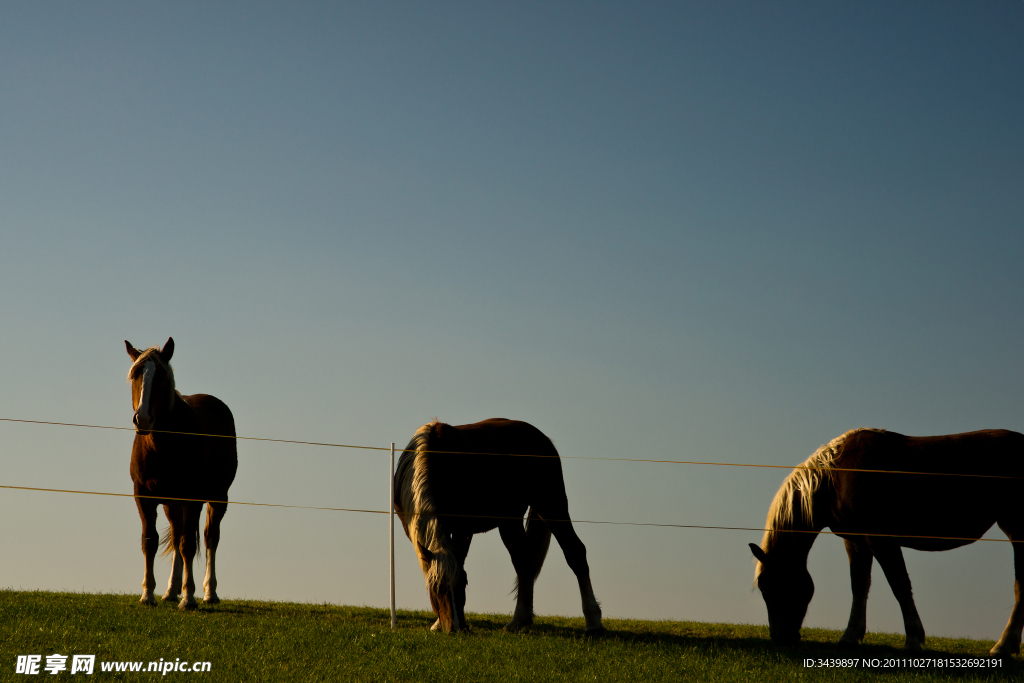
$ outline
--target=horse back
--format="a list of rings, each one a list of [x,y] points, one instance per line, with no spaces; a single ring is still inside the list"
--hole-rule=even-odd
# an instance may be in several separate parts
[[[1008,430],[987,430],[947,435],[916,437],[887,431],[859,430],[850,435],[844,442],[836,463],[837,467],[855,469],[959,474],[964,475],[984,475],[992,477],[1024,477],[1024,435]]]
[[[550,439],[538,429],[529,423],[501,418],[491,418],[480,422],[450,427],[454,431],[440,430],[443,437],[458,443],[462,447],[469,449],[477,449],[481,453],[489,453],[523,455],[529,455],[558,458],[558,453]],[[442,428],[447,426],[437,422]]]
[[[235,436],[235,430],[233,416],[229,408],[222,401],[211,395],[195,394],[195,395],[180,396],[195,414],[202,433],[226,436]],[[234,443],[234,439],[228,439],[229,442]]]
[[[988,430],[940,436],[916,437],[886,431],[860,430],[847,437],[837,455],[831,475],[834,498],[832,505],[833,530],[978,538],[995,522],[1021,516],[1017,503],[1024,494],[1024,435],[1006,430]],[[926,550],[941,550],[963,544],[968,541],[908,540],[903,545]]]
[[[500,418],[494,418],[477,423],[455,426],[437,422],[427,426],[428,432],[421,449],[427,452],[418,455],[436,509],[442,514],[491,516],[491,519],[450,518],[449,525],[461,527],[472,533],[494,528],[502,517],[521,517],[528,507],[552,510],[555,516],[567,514],[564,482],[558,452],[548,437],[528,423]],[[408,451],[401,456],[407,467],[414,467]]]
[[[226,404],[212,395],[194,394],[181,397],[194,414],[197,425],[197,433],[215,435],[205,438],[206,461],[205,466],[210,476],[210,480],[218,489],[222,487],[225,495],[237,472],[237,443],[233,415]]]
[[[451,463],[466,473],[463,477],[485,482],[496,489],[512,488],[526,492],[553,488],[564,497],[564,483],[558,452],[549,438],[534,426],[524,422],[499,418],[493,418],[476,423],[455,426],[445,432],[443,441],[453,446],[452,450],[462,450],[466,453]]]

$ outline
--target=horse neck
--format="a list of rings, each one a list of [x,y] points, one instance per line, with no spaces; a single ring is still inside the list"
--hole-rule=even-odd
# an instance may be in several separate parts
[[[158,430],[152,434],[154,445],[158,445],[162,441],[176,438],[177,435],[165,432],[194,432],[198,429],[193,418],[195,414],[191,407],[184,401],[179,393],[175,391],[167,411],[160,419]]]
[[[818,535],[817,530],[810,529],[782,531],[778,533],[769,551],[773,557],[783,562],[806,566],[808,556],[812,546]]]
[[[831,524],[832,518],[830,500],[831,485],[824,481],[810,496],[810,500],[804,500],[805,491],[794,491],[791,514],[776,519],[769,534],[766,552],[773,553],[790,561],[806,564],[806,559],[813,544],[822,529]],[[810,521],[802,511],[805,504],[811,512]]]

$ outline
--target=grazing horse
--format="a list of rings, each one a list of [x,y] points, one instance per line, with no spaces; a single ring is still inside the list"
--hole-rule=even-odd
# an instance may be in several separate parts
[[[1019,651],[1024,623],[1024,607],[1021,603],[1024,569],[1024,435],[1002,429],[941,436],[911,437],[878,429],[858,429],[847,432],[823,446],[789,475],[771,503],[762,545],[749,544],[758,564],[754,578],[767,605],[771,639],[778,644],[793,644],[800,639],[799,631],[814,589],[806,562],[817,532],[826,527],[844,539],[849,559],[853,602],[848,626],[839,643],[858,644],[866,633],[866,606],[873,558],[877,560],[903,612],[907,650],[920,650],[925,643],[925,632],[914,603],[902,547],[928,551],[948,550],[974,542],[996,522],[1012,542],[1015,570],[1015,603],[1007,626],[990,653],[1007,657]]]
[[[237,453],[233,417],[227,406],[216,397],[200,394],[183,396],[176,389],[170,360],[175,349],[171,337],[162,349],[154,347],[141,352],[125,340],[127,351],[133,362],[127,378],[131,384],[136,431],[130,469],[136,502],[142,523],[142,549],[146,560],[141,603],[155,605],[154,559],[159,545],[159,535],[156,528],[157,506],[162,503],[171,528],[165,540],[165,554],[173,553],[173,567],[163,601],[175,600],[182,593],[179,609],[188,610],[197,608],[192,563],[199,545],[198,534],[203,501],[207,502],[205,537],[207,566],[204,584],[204,603],[218,603],[215,558],[220,536],[220,523],[227,510],[228,490],[237,470]]]
[[[473,534],[498,529],[516,570],[516,609],[505,630],[513,631],[533,624],[533,589],[553,533],[578,580],[588,636],[603,632],[600,607],[593,594],[585,548],[571,524],[559,456],[551,441],[536,428],[524,422],[495,418],[473,424],[453,426],[435,421],[419,428],[401,456],[394,478],[395,509],[419,559],[431,604],[438,617],[431,630],[453,632],[468,628],[464,613],[467,579],[464,564]]]

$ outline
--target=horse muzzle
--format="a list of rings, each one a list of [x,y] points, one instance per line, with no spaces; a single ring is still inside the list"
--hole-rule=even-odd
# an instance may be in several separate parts
[[[135,426],[137,434],[148,435],[153,429],[153,424],[148,416],[141,416],[136,412],[133,418],[133,423]]]
[[[451,591],[440,592],[435,590],[427,589],[432,607],[438,618],[438,630],[445,633],[457,632],[461,629],[456,611],[452,593]]]
[[[794,630],[770,629],[770,637],[773,643],[778,646],[793,646],[799,643],[801,637],[799,629]]]

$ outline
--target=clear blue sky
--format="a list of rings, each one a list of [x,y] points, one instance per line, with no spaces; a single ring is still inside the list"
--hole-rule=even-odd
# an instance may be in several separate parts
[[[215,393],[234,410],[239,434],[375,445],[404,442],[431,417],[458,424],[498,416],[528,420],[551,436],[564,455],[648,457],[794,465],[847,428],[873,426],[915,435],[998,427],[1024,431],[1024,2],[957,3],[479,4],[377,3],[360,8],[308,3],[4,3],[0,15],[0,417],[131,426],[125,337],[141,348],[175,337],[178,386],[185,393]],[[387,525],[383,516],[233,507],[225,520],[219,575],[221,596],[384,605],[387,599]],[[764,603],[752,590],[751,533],[580,526],[605,615],[765,623]],[[131,500],[0,490],[0,587],[138,592],[142,577],[139,521]],[[570,461],[565,466],[572,513],[582,519],[760,527],[784,471]],[[387,461],[371,452],[242,443],[233,499],[248,501],[385,509]],[[927,633],[996,637],[1012,606],[1012,557],[1007,544],[982,543],[946,554],[906,553]],[[1,484],[129,492],[130,433],[0,424]],[[837,538],[821,538],[810,557],[817,590],[806,624],[844,627],[851,600],[845,554]],[[470,610],[511,612],[512,567],[496,533],[476,539],[468,561]],[[538,613],[579,614],[575,580],[555,549],[538,583]],[[898,606],[877,569],[867,623],[871,630],[903,631]],[[413,551],[399,538],[399,605],[428,607]]]

